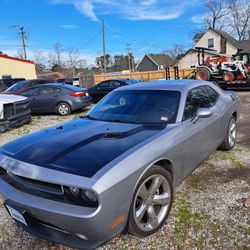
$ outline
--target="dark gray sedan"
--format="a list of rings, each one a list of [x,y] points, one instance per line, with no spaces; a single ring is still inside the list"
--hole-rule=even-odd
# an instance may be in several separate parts
[[[63,116],[69,115],[73,111],[81,109],[88,106],[92,104],[91,98],[88,93],[86,89],[81,88],[64,84],[58,84],[53,83],[49,84],[45,84],[29,88],[19,94],[28,97],[30,101],[30,105],[32,113],[56,113]]]
[[[97,247],[121,232],[125,231],[136,236],[145,237],[154,233],[164,224],[172,205],[174,188],[179,184],[204,160],[218,148],[225,150],[231,150],[236,143],[237,121],[239,114],[239,104],[237,96],[232,92],[225,92],[208,81],[161,81],[150,83],[141,83],[119,88],[111,92],[92,109],[87,116],[54,126],[23,137],[9,143],[0,148],[0,192],[3,196],[4,203],[10,215],[22,227],[29,232],[44,238],[77,248],[90,249]]]

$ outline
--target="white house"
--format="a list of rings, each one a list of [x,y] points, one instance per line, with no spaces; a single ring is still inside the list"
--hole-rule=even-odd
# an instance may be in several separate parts
[[[233,55],[237,53],[240,49],[245,49],[243,48],[242,47],[242,42],[240,42],[235,39],[225,32],[216,30],[211,28],[210,28],[205,32],[196,34],[193,39],[194,43],[193,47],[187,51],[184,55],[180,57],[177,64],[178,64],[179,68],[194,68],[199,65],[198,64],[197,53],[196,47],[202,47],[214,50],[214,52],[212,51],[208,52],[208,50],[205,54],[205,58],[212,55],[221,54]]]

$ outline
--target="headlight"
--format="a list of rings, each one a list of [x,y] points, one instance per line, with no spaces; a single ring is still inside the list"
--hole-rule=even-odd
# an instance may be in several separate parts
[[[73,196],[78,197],[80,193],[80,189],[76,187],[69,187],[69,190]]]
[[[89,190],[85,190],[84,193],[87,198],[91,201],[93,202],[97,202],[98,199],[97,196],[93,191]]]
[[[77,201],[81,203],[83,205],[94,207],[97,207],[98,205],[98,197],[96,193],[94,191],[90,190],[81,189],[77,187],[64,187],[65,193],[70,200],[74,203]]]

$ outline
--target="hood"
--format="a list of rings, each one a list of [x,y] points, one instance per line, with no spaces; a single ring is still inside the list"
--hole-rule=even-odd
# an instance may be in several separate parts
[[[90,120],[86,118],[80,118],[69,122],[50,127],[23,137],[7,144],[0,148],[0,152],[18,160],[48,168],[62,171],[86,177],[91,177],[99,170],[113,160],[133,147],[160,132],[166,126],[158,125],[145,125],[118,123],[97,121]]]
[[[11,103],[21,101],[27,100],[27,98],[22,96],[13,95],[9,94],[0,94],[0,102],[3,103]]]

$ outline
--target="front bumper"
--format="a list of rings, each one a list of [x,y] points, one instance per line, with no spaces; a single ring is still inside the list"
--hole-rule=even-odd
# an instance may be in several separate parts
[[[4,132],[11,128],[18,127],[31,122],[31,112],[29,111],[21,115],[11,117],[7,119],[1,120],[0,121],[0,132]]]
[[[29,232],[42,238],[75,248],[84,249],[94,249],[115,236],[123,230],[126,224],[126,219],[115,228],[110,227],[110,224],[121,215],[116,205],[108,190],[104,192],[100,195],[100,200],[98,208],[94,208],[86,207],[64,203],[32,195],[32,194],[21,191],[17,188],[9,183],[1,176],[0,179],[0,193],[2,193],[4,203],[14,208],[18,208],[24,211],[28,218],[28,227],[21,223],[17,222],[22,228]],[[63,178],[68,182],[69,181],[78,186],[78,183],[84,182],[85,177],[81,182],[81,177],[57,171],[57,175],[54,172],[52,176],[57,176],[57,181]],[[28,176],[27,169],[18,167],[13,167],[13,159],[8,157],[6,159],[12,159],[12,161],[7,161],[10,167],[7,169],[4,167],[8,172],[16,173],[18,172]],[[31,175],[37,174],[40,167],[35,166],[29,171],[34,171]],[[50,177],[50,171],[44,168],[40,168],[47,172],[46,175]],[[4,165],[0,154],[0,167]],[[79,234],[85,236],[85,240],[78,236]]]

